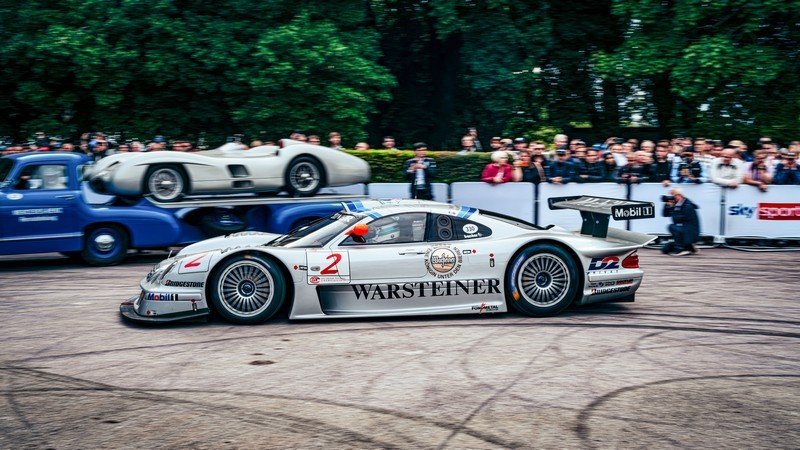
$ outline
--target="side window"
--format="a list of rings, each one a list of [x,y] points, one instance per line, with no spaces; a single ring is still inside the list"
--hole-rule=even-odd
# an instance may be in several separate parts
[[[21,173],[20,178],[15,186],[16,189],[23,190],[51,190],[66,189],[68,184],[68,177],[65,165],[59,165],[52,164],[48,165],[34,165],[25,167]]]
[[[439,242],[455,240],[465,240],[491,236],[491,229],[483,225],[470,221],[466,219],[442,214],[434,214],[431,221],[428,239],[431,242]]]
[[[364,237],[364,242],[357,242],[351,235],[343,241],[340,245],[344,246],[361,245],[386,244],[407,243],[423,242],[425,235],[425,228],[427,213],[421,213],[398,214],[377,219],[367,224],[369,228],[369,232]]]

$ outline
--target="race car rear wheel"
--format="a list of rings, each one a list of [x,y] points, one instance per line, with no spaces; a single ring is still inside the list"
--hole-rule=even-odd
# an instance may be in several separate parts
[[[127,254],[129,240],[127,232],[117,225],[99,225],[87,230],[84,236],[84,247],[80,254],[80,258],[87,264],[94,266],[107,266],[119,264],[125,258]]]
[[[276,263],[262,257],[250,255],[240,255],[223,262],[216,268],[209,285],[209,292],[211,301],[217,313],[230,322],[238,324],[255,324],[263,322],[272,317],[280,308],[283,304],[286,292],[286,287],[283,275]]]
[[[575,299],[579,286],[579,275],[572,257],[562,248],[552,244],[543,243],[533,245],[525,249],[516,256],[511,264],[507,275],[506,284],[507,302],[515,309],[524,314],[539,317],[555,315],[570,305]]]
[[[185,173],[179,166],[169,165],[157,165],[149,168],[145,177],[144,186],[143,190],[145,195],[150,195],[156,200],[162,202],[173,202],[178,200],[188,191]]]
[[[286,189],[290,195],[297,196],[313,196],[323,187],[324,179],[324,173],[320,163],[315,159],[307,156],[294,159],[288,166],[285,176],[285,181]]]

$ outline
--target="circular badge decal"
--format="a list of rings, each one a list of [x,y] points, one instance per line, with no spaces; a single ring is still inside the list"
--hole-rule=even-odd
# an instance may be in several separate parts
[[[478,232],[478,226],[474,224],[465,224],[462,229],[465,234],[473,234]]]
[[[425,255],[425,264],[429,273],[439,278],[450,278],[459,272],[462,261],[462,257],[458,248],[447,246],[437,246],[428,250]]]

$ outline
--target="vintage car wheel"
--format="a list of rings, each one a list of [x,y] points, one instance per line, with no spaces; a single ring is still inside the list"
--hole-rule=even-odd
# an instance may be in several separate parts
[[[209,284],[210,298],[217,313],[230,322],[238,324],[255,324],[263,322],[270,318],[279,310],[283,303],[286,291],[285,281],[279,267],[273,262],[265,258],[249,255],[243,255],[235,257],[223,262],[216,268]]]
[[[95,266],[107,266],[119,264],[125,258],[127,254],[129,238],[127,234],[121,227],[114,225],[103,225],[90,228],[85,234],[84,239],[84,248],[80,253],[80,258],[87,264]]]
[[[324,184],[324,174],[319,162],[315,159],[310,157],[299,157],[292,161],[288,166],[285,178],[286,189],[290,195],[303,196],[314,196]]]
[[[507,302],[515,309],[524,314],[539,317],[555,315],[565,309],[574,301],[580,284],[576,264],[568,253],[560,247],[550,244],[535,244],[525,249],[514,258],[507,272],[506,287]]]
[[[144,195],[150,195],[156,200],[162,202],[173,202],[178,200],[186,193],[187,189],[186,177],[184,172],[180,167],[171,165],[160,165],[149,168],[146,175],[144,183]]]

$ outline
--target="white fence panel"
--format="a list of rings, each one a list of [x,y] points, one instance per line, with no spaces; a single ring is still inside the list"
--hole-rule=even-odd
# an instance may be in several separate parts
[[[544,226],[552,224],[563,227],[569,230],[579,230],[582,225],[582,219],[579,212],[572,210],[549,210],[547,199],[555,197],[587,195],[620,199],[625,199],[627,195],[627,186],[614,183],[571,183],[564,185],[558,185],[542,183],[538,185],[539,191],[539,216],[538,225]],[[609,225],[616,228],[625,229],[627,221],[615,221],[611,218]]]
[[[410,198],[410,183],[372,183],[368,185],[368,195],[372,198]],[[449,199],[448,193],[449,185],[445,183],[432,183],[432,188],[433,200],[446,203]]]
[[[631,221],[631,230],[643,233],[656,234],[669,234],[667,227],[673,220],[662,216],[664,203],[660,201],[662,195],[668,195],[671,188],[677,187],[684,191],[685,196],[699,207],[697,211],[701,227],[700,236],[721,236],[721,228],[720,230],[722,187],[710,183],[700,184],[683,184],[666,187],[658,183],[644,183],[646,184],[633,185],[631,191],[631,200],[654,202],[656,209],[656,218]]]
[[[320,189],[319,193],[324,194],[356,195],[365,195],[365,184],[359,183],[350,185],[334,187],[327,187]]]
[[[496,185],[483,182],[459,182],[451,184],[452,203],[464,206],[470,206],[512,216],[527,221],[532,222],[534,218],[535,186],[531,183],[507,183]]]
[[[796,186],[769,186],[768,192],[762,192],[753,186],[740,186],[735,189],[726,189],[725,196],[726,201],[725,216],[725,237],[765,237],[769,238],[800,237],[800,188]]]

